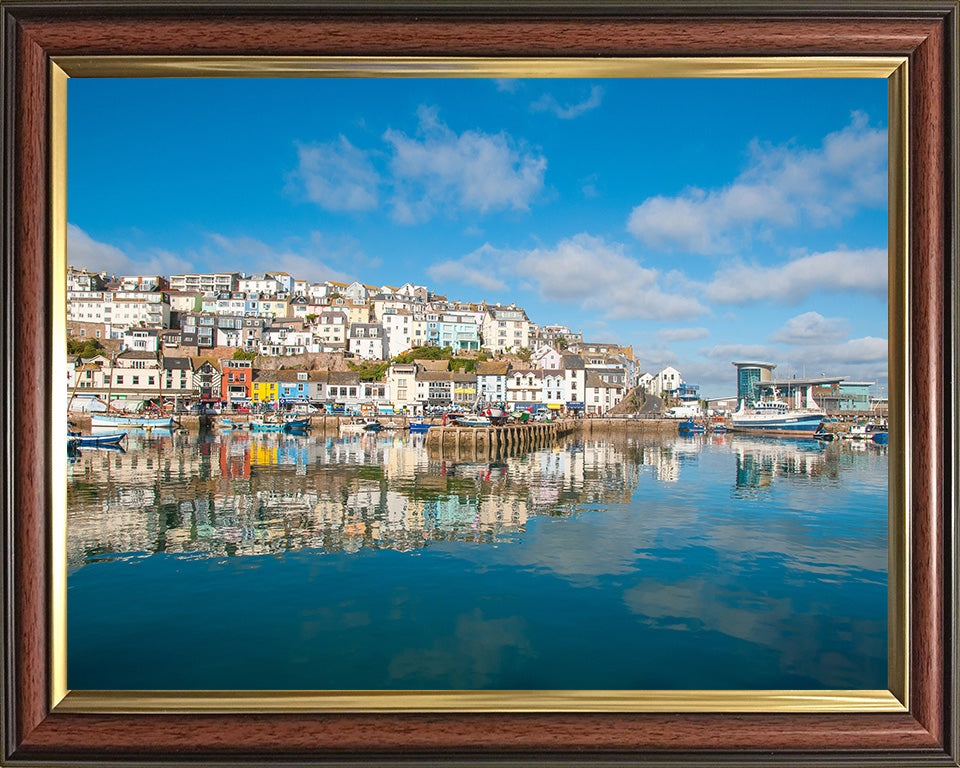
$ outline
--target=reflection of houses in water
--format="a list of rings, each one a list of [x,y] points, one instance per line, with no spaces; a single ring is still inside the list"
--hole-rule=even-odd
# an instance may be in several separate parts
[[[365,548],[416,549],[437,541],[492,542],[521,533],[532,515],[574,515],[582,503],[628,503],[645,467],[654,467],[658,479],[676,479],[681,459],[669,445],[594,440],[569,442],[503,458],[499,462],[459,463],[431,459],[420,436],[366,436],[341,439],[321,435],[307,437],[237,431],[231,433],[176,435],[159,440],[135,439],[126,453],[85,451],[69,471],[69,559],[75,566],[92,554],[127,552],[193,553],[200,555],[266,554],[307,548],[329,551],[355,551]]]

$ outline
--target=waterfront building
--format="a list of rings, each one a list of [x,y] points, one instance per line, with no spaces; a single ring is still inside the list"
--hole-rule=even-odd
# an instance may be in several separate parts
[[[269,405],[276,406],[279,402],[279,384],[277,376],[278,371],[258,369],[253,371],[251,382],[251,399],[253,404],[258,405]]]
[[[585,408],[586,376],[586,368],[583,360],[578,354],[566,353],[562,355],[563,359],[564,387],[563,394],[566,401],[565,406],[568,411],[577,412],[582,412]]]
[[[543,378],[543,372],[535,369],[512,369],[506,380],[506,395],[505,399],[509,408],[514,411],[529,410],[538,410],[542,404]]]
[[[186,357],[164,356],[161,359],[162,374],[161,395],[164,399],[169,398],[173,400],[174,408],[196,396],[193,379],[193,371],[190,359]]]
[[[477,403],[477,377],[475,373],[453,372],[451,376],[452,380],[453,403],[455,407],[462,408],[471,408]]]
[[[772,380],[772,372],[777,367],[774,363],[754,361],[740,361],[732,363],[737,369],[737,395],[740,400],[749,403],[756,402],[759,398],[758,383]]]
[[[359,413],[362,400],[360,392],[360,383],[358,373],[349,371],[345,372],[330,371],[327,376],[326,390],[324,400],[327,409],[335,413],[339,412],[348,413]]]
[[[585,394],[584,399],[586,412],[591,415],[602,415],[619,403],[622,399],[625,391],[624,385],[604,380],[598,371],[592,370],[587,370],[584,387]]]
[[[281,406],[306,405],[309,403],[309,372],[298,370],[280,370],[275,373],[278,385],[278,401]]]
[[[454,374],[449,371],[438,371],[422,370],[417,373],[416,379],[417,391],[417,400],[432,409],[453,407],[454,399]]]
[[[706,399],[708,414],[717,414],[730,413],[736,411],[738,407],[738,398],[732,395],[726,397],[712,398]]]
[[[201,403],[219,402],[221,395],[222,372],[219,361],[213,358],[198,356],[193,356],[191,360],[193,371],[193,386]]]
[[[566,399],[564,393],[564,385],[565,379],[564,372],[560,369],[544,369],[542,372],[542,395],[541,399],[544,406],[550,410],[564,410],[566,406]]]
[[[816,410],[820,407],[812,395],[816,389],[831,389],[843,381],[843,377],[827,377],[795,378],[778,380],[774,379],[757,381],[755,385],[760,397],[769,399],[778,398],[789,404],[792,408],[801,409],[807,408]]]
[[[222,376],[221,385],[221,395],[230,407],[249,403],[251,399],[252,385],[252,360],[221,359],[220,363]]]
[[[509,362],[501,361],[480,361],[476,363],[477,387],[478,396],[485,402],[494,403],[506,402],[507,378],[511,367]]]
[[[870,389],[876,382],[851,381],[839,380],[828,384],[815,386],[812,393],[815,401],[825,410],[835,412],[867,413],[873,410],[871,404]]]
[[[418,403],[416,395],[417,389],[416,379],[418,367],[415,363],[404,364],[395,363],[388,368],[387,379],[388,388],[391,394],[394,409],[398,411],[410,411],[417,410]]]

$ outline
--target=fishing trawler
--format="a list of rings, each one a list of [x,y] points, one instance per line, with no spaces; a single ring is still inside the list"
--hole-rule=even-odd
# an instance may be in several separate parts
[[[745,400],[741,400],[739,409],[729,418],[728,429],[763,434],[784,436],[807,437],[813,436],[820,428],[825,414],[822,410],[815,408],[793,408],[786,402],[778,398],[758,400],[752,407],[748,407]]]

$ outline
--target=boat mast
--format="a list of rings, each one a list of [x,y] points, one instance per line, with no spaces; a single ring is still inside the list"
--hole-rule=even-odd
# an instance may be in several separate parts
[[[108,385],[107,412],[109,412],[111,408],[112,388],[114,376],[115,358],[115,352],[110,359],[110,371]]]

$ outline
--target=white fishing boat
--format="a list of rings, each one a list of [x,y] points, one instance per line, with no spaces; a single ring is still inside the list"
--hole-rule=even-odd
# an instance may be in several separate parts
[[[741,401],[740,408],[729,418],[728,429],[732,430],[772,435],[803,437],[813,436],[820,428],[825,414],[822,410],[814,408],[793,408],[784,401],[777,398],[757,401],[752,407],[747,407],[745,401]]]
[[[469,427],[482,427],[491,426],[491,419],[485,416],[477,415],[465,415],[457,418],[456,421],[457,425]]]
[[[377,420],[370,418],[366,418],[357,420],[353,422],[341,424],[338,431],[342,434],[362,434],[370,432],[377,432],[381,431],[383,427]]]

